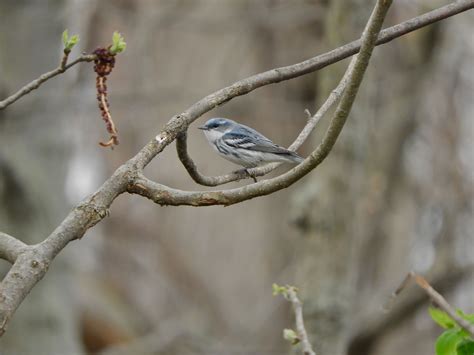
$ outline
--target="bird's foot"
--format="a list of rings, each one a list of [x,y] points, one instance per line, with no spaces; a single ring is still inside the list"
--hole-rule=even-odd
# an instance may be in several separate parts
[[[258,182],[257,181],[256,177],[252,174],[250,172],[247,168],[242,168],[244,169],[240,169],[233,172],[236,174],[241,175],[243,174],[247,176],[245,177],[252,178],[254,182]]]
[[[251,178],[252,178],[255,183],[257,182],[256,176],[251,173],[250,172],[247,168],[243,170],[245,171],[245,173]]]

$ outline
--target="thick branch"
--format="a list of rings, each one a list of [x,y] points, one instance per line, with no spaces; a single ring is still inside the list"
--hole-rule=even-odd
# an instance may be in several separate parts
[[[0,232],[0,259],[3,259],[13,264],[16,260],[18,256],[27,246],[26,244],[19,240],[7,234]]]
[[[6,325],[15,311],[34,286],[44,277],[50,264],[57,254],[70,242],[83,236],[86,231],[108,215],[108,209],[116,197],[124,192],[130,178],[130,162],[119,168],[101,187],[96,193],[86,199],[73,209],[62,223],[41,243],[27,247],[17,255],[15,262],[0,284],[0,336],[4,333]]]
[[[55,69],[49,72],[43,74],[38,78],[29,83],[23,87],[14,94],[8,97],[2,101],[0,101],[0,110],[1,110],[12,104],[19,99],[34,90],[38,88],[42,84],[52,78],[58,75],[63,73],[70,68],[77,64],[81,62],[89,62],[94,61],[95,55],[83,55],[66,65],[67,55],[64,55],[61,60],[60,65]]]
[[[237,96],[246,94],[262,86],[290,79],[318,70],[355,54],[360,50],[361,40],[359,39],[324,54],[312,58],[300,63],[275,69],[256,75],[235,83],[210,95],[198,102],[182,114],[174,117],[182,120],[181,131],[187,129],[188,125],[200,116],[215,107]],[[380,32],[376,45],[384,44],[394,39],[423,27],[470,9],[474,7],[474,0],[459,0],[450,4],[386,29]],[[242,170],[221,176],[209,177],[199,173],[195,164],[186,150],[186,134],[181,134],[176,140],[178,156],[194,181],[205,186],[218,186],[229,182],[241,180],[250,176]],[[262,176],[275,169],[278,164],[271,164],[267,166],[250,170],[251,176]],[[172,140],[177,137],[169,137],[168,132],[162,132],[163,136]],[[158,147],[156,152],[149,152],[153,155],[149,159],[163,150]],[[308,135],[313,130],[308,128]],[[307,131],[306,127],[302,133]]]

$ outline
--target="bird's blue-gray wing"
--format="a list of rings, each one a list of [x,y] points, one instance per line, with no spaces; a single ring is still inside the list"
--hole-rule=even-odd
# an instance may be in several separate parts
[[[252,129],[247,129],[247,127],[240,127],[237,129],[235,129],[223,135],[221,139],[225,144],[234,148],[247,149],[245,150],[258,151],[267,153],[280,154],[291,154],[288,150],[275,144],[267,138],[256,131]]]

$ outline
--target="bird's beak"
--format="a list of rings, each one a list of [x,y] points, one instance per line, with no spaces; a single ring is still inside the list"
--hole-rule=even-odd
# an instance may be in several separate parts
[[[198,127],[198,129],[203,130],[210,130],[205,126],[202,126]]]

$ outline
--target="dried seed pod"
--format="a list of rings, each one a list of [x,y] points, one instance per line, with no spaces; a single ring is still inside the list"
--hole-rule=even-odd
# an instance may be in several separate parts
[[[112,147],[119,144],[118,139],[118,132],[112,119],[110,112],[110,107],[107,98],[107,84],[106,86],[107,77],[112,71],[115,64],[115,55],[111,53],[108,48],[98,48],[92,53],[96,55],[94,70],[97,74],[96,83],[98,106],[101,112],[102,119],[105,121],[107,130],[110,135],[110,139],[106,142],[99,142],[100,145],[104,147]]]

